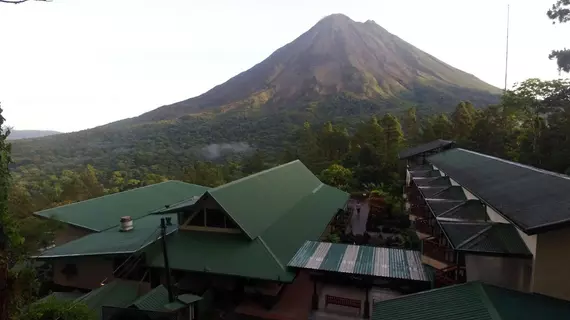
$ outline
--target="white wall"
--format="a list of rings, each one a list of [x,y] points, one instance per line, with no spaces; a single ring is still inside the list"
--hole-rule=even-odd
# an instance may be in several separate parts
[[[531,280],[531,274],[530,267],[532,263],[529,259],[508,258],[502,257],[485,256],[466,254],[465,257],[467,276],[467,281],[475,281],[479,280],[491,284],[522,291],[529,291]]]

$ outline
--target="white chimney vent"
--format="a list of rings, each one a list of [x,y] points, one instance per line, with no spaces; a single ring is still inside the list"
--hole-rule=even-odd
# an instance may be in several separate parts
[[[133,221],[131,217],[129,216],[125,216],[120,218],[120,231],[124,232],[131,231],[133,228]]]

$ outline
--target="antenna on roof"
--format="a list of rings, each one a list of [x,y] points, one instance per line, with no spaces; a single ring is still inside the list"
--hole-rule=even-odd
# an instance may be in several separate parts
[[[507,90],[508,70],[508,65],[509,45],[509,37],[510,17],[510,4],[508,4],[507,9],[507,23],[506,42],[506,47],[505,66],[504,94]]]

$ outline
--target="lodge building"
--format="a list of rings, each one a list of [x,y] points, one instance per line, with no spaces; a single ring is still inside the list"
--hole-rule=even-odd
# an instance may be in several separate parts
[[[538,293],[561,299],[570,300],[570,274],[567,269],[567,252],[570,247],[570,198],[566,190],[570,190],[570,177],[464,149],[454,147],[453,142],[440,140],[404,152],[399,156],[407,162],[405,193],[409,203],[411,215],[418,232],[423,239],[423,252],[426,262],[434,267],[439,286],[479,280],[492,284],[521,291]]]

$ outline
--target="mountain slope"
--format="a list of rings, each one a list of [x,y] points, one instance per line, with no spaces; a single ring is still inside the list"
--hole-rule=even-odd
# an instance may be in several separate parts
[[[308,121],[315,123],[330,121],[351,125],[372,114],[397,113],[412,105],[417,106],[419,113],[448,112],[462,100],[470,100],[478,107],[497,102],[500,91],[473,76],[450,66],[393,35],[372,21],[357,23],[343,15],[336,14],[325,18],[295,40],[276,51],[265,60],[201,95],[169,106],[164,106],[139,116],[83,131],[14,142],[13,147],[14,168],[42,167],[42,171],[53,172],[88,164],[107,170],[167,171],[179,169],[181,163],[204,156],[203,148],[211,144],[235,143],[270,150],[278,150],[283,147],[284,138],[291,133],[291,129]]]
[[[278,107],[288,105],[301,99],[308,101],[319,100],[332,95],[348,92],[362,99],[385,101],[395,98],[401,98],[412,103],[418,102],[413,91],[422,90],[438,91],[449,94],[455,101],[462,100],[461,92],[471,95],[479,94],[482,100],[492,100],[492,94],[499,94],[500,90],[478,79],[474,76],[452,67],[393,35],[372,21],[358,23],[341,14],[335,14],[322,19],[313,27],[292,42],[277,50],[267,59],[224,83],[197,97],[159,108],[139,117],[139,121],[152,121],[177,118],[181,116],[209,111],[217,112],[255,105]]]
[[[44,137],[52,135],[58,134],[61,132],[46,130],[11,130],[9,137],[8,135],[8,140],[14,140],[31,138],[35,138]]]

